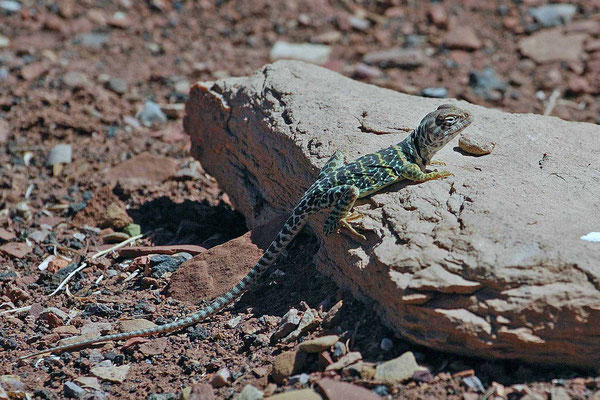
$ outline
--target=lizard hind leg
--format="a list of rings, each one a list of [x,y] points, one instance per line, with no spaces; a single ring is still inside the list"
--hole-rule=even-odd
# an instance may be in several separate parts
[[[323,227],[324,234],[328,236],[337,230],[341,226],[347,228],[352,233],[364,240],[366,239],[363,235],[357,232],[347,221],[350,219],[356,219],[358,213],[354,213],[349,217],[349,213],[360,193],[360,190],[355,185],[340,185],[329,190],[327,197],[332,199],[333,208],[330,214],[326,220]]]

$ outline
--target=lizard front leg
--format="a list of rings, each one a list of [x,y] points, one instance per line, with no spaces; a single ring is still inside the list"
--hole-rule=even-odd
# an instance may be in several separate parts
[[[431,172],[427,173],[422,171],[418,165],[413,163],[409,163],[402,166],[398,172],[399,175],[406,179],[414,181],[421,182],[453,176],[451,172],[445,170],[439,171],[435,170]]]
[[[333,154],[320,171],[317,180],[322,178],[333,171],[341,167],[345,164],[345,155],[339,150]]]
[[[334,199],[332,211],[324,223],[323,230],[326,236],[328,236],[337,230],[340,226],[340,225],[346,228],[352,233],[364,240],[366,240],[365,236],[359,233],[346,221],[349,213],[357,198],[359,197],[360,191],[355,185],[340,185],[329,190],[327,197]],[[352,214],[351,218],[355,216]]]

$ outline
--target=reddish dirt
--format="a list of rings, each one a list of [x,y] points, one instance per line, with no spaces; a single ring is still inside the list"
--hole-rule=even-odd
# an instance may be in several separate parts
[[[17,357],[88,329],[117,330],[119,319],[144,318],[160,325],[196,310],[197,304],[183,303],[167,295],[171,272],[153,278],[147,259],[109,255],[92,261],[68,283],[69,292],[48,296],[85,255],[107,247],[103,242],[120,229],[105,228],[109,204],[118,204],[147,235],[138,245],[195,245],[210,249],[245,233],[244,219],[230,207],[227,196],[188,154],[189,143],[181,128],[181,111],[171,106],[168,121],[144,128],[131,120],[148,99],[160,104],[184,104],[190,82],[249,74],[267,62],[271,46],[278,40],[293,42],[331,42],[332,54],[326,67],[376,84],[413,94],[430,87],[446,87],[449,96],[508,111],[541,113],[548,108],[548,99],[557,88],[560,94],[550,114],[569,120],[600,123],[600,1],[579,0],[571,29],[589,35],[580,60],[537,64],[519,53],[519,41],[540,29],[529,14],[529,7],[548,3],[534,0],[511,1],[449,0],[441,2],[386,0],[278,2],[258,1],[64,1],[23,2],[16,13],[0,12],[0,311],[31,306],[28,310],[0,314],[0,377],[10,374],[37,398],[64,398],[67,384],[87,375],[100,360],[131,367],[122,384],[102,380],[90,398],[148,398],[174,398],[188,385],[210,382],[217,371],[227,366],[233,379],[223,387],[197,387],[195,391],[212,391],[217,398],[231,398],[249,383],[269,394],[303,386],[317,389],[323,376],[355,383],[384,396],[409,399],[430,398],[474,399],[480,396],[462,378],[474,374],[487,390],[496,381],[495,398],[532,399],[600,398],[600,379],[593,372],[546,366],[478,360],[430,351],[395,338],[374,314],[372,305],[357,302],[316,271],[311,261],[317,245],[307,233],[295,240],[285,257],[273,266],[260,286],[245,294],[234,306],[206,322],[168,336],[123,346],[113,343],[63,354],[38,363],[16,361]],[[274,357],[295,346],[263,340],[275,331],[280,318],[292,308],[316,310],[320,318],[340,300],[344,302],[335,324],[315,327],[308,337],[336,333],[368,362],[386,361],[410,350],[430,372],[403,384],[381,386],[368,379],[323,372],[323,360],[309,355],[302,372],[309,374],[309,382],[274,384],[270,372]],[[424,64],[414,69],[391,68],[367,70],[357,65],[368,52],[410,45],[427,52]],[[471,73],[491,66],[505,86],[485,99],[469,82]],[[45,164],[50,150],[60,142],[72,146],[72,162],[51,167]],[[463,43],[451,36],[457,27],[471,27],[473,36]],[[37,267],[54,252],[72,259],[71,263],[56,258],[42,271]],[[391,339],[393,347],[385,352],[380,345],[383,338]]]

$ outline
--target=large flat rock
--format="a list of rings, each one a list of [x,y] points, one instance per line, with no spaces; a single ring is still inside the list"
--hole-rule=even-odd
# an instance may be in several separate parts
[[[460,152],[455,141],[439,152],[436,158],[445,162],[455,177],[418,184],[398,184],[364,201],[355,208],[364,215],[358,226],[368,238],[362,243],[345,231],[324,239],[321,227],[327,213],[316,215],[309,224],[323,243],[316,259],[320,269],[362,299],[371,299],[386,322],[405,338],[432,348],[480,357],[520,359],[540,363],[559,363],[582,366],[599,366],[600,353],[600,243],[581,240],[581,236],[600,229],[600,127],[591,124],[567,122],[551,117],[512,114],[451,100],[471,112],[476,120],[466,131],[497,142],[492,154],[476,158]],[[426,113],[443,103],[439,100],[414,97],[360,83],[319,67],[298,62],[281,61],[264,67],[251,76],[195,84],[186,107],[185,130],[192,138],[192,151],[208,172],[215,176],[252,228],[290,211],[303,193],[315,179],[319,169],[336,149],[343,150],[350,160],[402,140]]]

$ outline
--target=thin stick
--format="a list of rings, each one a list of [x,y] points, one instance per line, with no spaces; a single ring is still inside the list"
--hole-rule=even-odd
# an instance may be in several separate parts
[[[132,237],[128,239],[109,248],[99,252],[90,257],[92,260],[100,257],[108,253],[116,250],[127,245],[127,244],[131,243],[144,236],[144,234],[140,234]],[[60,291],[65,285],[75,274],[83,269],[88,265],[83,261],[82,264],[75,270],[70,273],[61,283],[48,297],[51,297]]]
[[[135,241],[138,239],[142,238],[145,234],[141,234],[132,237],[110,248],[101,251],[91,256],[91,259],[95,259],[99,257],[112,251],[114,251],[125,246],[130,243]]]
[[[25,307],[15,308],[11,309],[2,311],[1,310],[0,315],[12,313],[18,313],[25,312],[30,310],[31,306],[23,306]]]
[[[543,114],[543,115],[547,116],[551,114],[556,105],[556,103],[558,99],[561,95],[561,90],[559,89],[554,89],[549,98],[548,103]]]
[[[82,262],[82,263],[78,268],[71,272],[51,294],[49,294],[49,298],[53,296],[61,290],[66,284],[75,274],[83,269],[87,266],[87,262]]]

